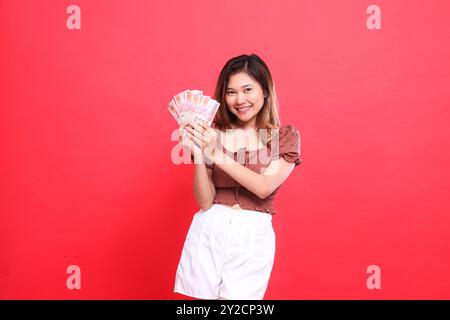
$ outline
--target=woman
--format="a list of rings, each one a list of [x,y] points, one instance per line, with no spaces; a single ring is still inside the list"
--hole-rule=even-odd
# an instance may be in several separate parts
[[[195,163],[194,182],[194,196],[201,210],[194,215],[184,246],[177,270],[174,291],[182,294],[201,299],[227,299],[256,300],[263,299],[271,274],[275,252],[275,236],[271,220],[276,212],[271,205],[279,187],[287,178],[295,167],[302,162],[300,158],[300,134],[292,125],[280,127],[277,100],[273,81],[267,65],[256,54],[239,56],[229,60],[220,73],[215,92],[215,99],[221,104],[211,128],[207,124],[191,122],[180,127],[180,143],[190,151]]]

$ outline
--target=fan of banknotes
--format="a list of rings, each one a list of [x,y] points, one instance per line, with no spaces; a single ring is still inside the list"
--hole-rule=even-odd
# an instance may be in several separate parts
[[[208,96],[204,96],[202,91],[198,90],[186,90],[174,96],[172,100],[169,102],[168,109],[179,125],[185,124],[192,120],[198,122],[202,121],[211,125],[212,122],[220,104],[215,100]]]

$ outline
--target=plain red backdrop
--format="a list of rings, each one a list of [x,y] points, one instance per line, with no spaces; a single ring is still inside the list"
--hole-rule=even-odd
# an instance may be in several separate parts
[[[172,292],[177,264],[192,215],[198,210],[192,191],[192,165],[175,166],[169,155],[175,143],[169,137],[177,125],[166,109],[171,96],[185,89],[200,89],[212,95],[218,73],[228,58],[244,53],[257,53],[268,63],[276,83],[282,124],[293,124],[301,131],[303,164],[296,168],[280,191],[275,204],[279,212],[273,221],[277,236],[276,260],[266,299],[377,299],[450,298],[450,222],[449,183],[450,29],[448,24],[449,2],[412,0],[229,1],[144,1],[80,0],[64,1],[0,0],[0,131],[1,142],[0,175],[0,299],[178,299],[183,297]],[[74,264],[81,268],[81,290],[66,289],[66,266]],[[66,29],[67,7],[73,3],[81,7],[81,30]],[[371,4],[380,5],[382,30],[367,30],[367,7]],[[381,290],[369,290],[366,286],[368,265],[381,267]]]

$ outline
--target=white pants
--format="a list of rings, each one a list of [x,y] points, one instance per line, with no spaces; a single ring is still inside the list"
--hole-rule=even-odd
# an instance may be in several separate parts
[[[275,235],[272,225],[272,215],[262,212],[232,208],[224,205],[215,204],[207,210],[200,210],[194,216],[184,244],[176,275],[174,291],[188,296],[203,299],[261,300],[264,296],[269,280],[275,256]]]

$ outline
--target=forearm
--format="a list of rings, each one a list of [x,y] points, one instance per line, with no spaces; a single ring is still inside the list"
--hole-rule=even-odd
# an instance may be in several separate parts
[[[232,178],[248,190],[262,199],[268,196],[267,177],[263,175],[253,171],[238,163],[228,156],[219,150],[217,149],[213,160],[215,164]]]
[[[210,182],[208,177],[207,170],[205,164],[194,164],[194,181],[193,186],[195,199],[198,205],[201,209],[205,209],[211,206],[213,202],[215,195],[215,187]]]

